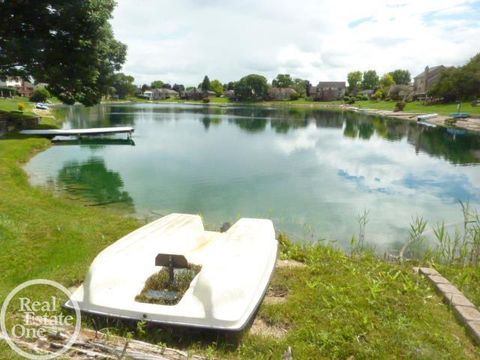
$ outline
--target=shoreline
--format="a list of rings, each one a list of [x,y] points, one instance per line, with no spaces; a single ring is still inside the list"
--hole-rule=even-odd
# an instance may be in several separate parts
[[[438,115],[423,122],[426,123],[445,128],[458,129],[462,129],[480,134],[480,119],[473,118],[459,119],[456,122],[454,126],[445,124],[446,120],[451,119],[451,117],[443,115]],[[362,108],[351,106],[345,106],[346,110],[373,116],[379,116],[415,122],[418,122],[416,117],[423,115],[427,115],[427,113],[397,112],[385,110]]]
[[[233,102],[215,102],[205,103],[193,101],[170,100],[142,102],[125,100],[127,101],[101,102],[106,105],[114,104],[160,104],[183,105],[212,106],[224,108],[231,106],[251,106],[281,108],[307,108],[320,110],[347,111],[365,114],[371,116],[381,116],[387,118],[417,122],[417,116],[430,114],[426,112],[421,112],[403,111],[395,112],[391,110],[385,110],[338,103],[312,102],[301,102],[297,103],[289,101],[284,102],[280,101],[275,102],[271,101],[255,102],[251,103]],[[480,117],[472,117],[464,119],[459,119],[452,125],[446,124],[446,121],[452,118],[446,115],[439,114],[435,117],[422,122],[425,124],[430,124],[434,126],[445,128],[466,130],[480,135]],[[429,113],[435,113],[434,111]]]

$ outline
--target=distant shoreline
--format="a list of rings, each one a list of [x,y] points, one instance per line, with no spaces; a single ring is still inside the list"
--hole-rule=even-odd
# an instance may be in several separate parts
[[[136,103],[147,104],[177,104],[226,107],[231,106],[250,106],[288,108],[302,107],[303,108],[320,109],[357,112],[372,116],[380,116],[389,118],[416,122],[418,116],[427,114],[438,113],[439,115],[433,118],[427,120],[428,123],[438,127],[462,129],[480,134],[480,107],[474,109],[473,117],[459,120],[453,125],[448,125],[444,121],[451,118],[446,114],[453,111],[457,104],[444,104],[427,106],[423,104],[423,109],[418,110],[430,110],[428,111],[407,111],[395,112],[384,108],[389,104],[393,109],[395,102],[375,102],[371,101],[365,102],[358,102],[358,106],[345,104],[341,101],[329,102],[318,102],[302,100],[300,101],[265,101],[248,103],[242,102],[212,101],[208,103],[203,103],[202,101],[180,100],[175,100],[171,99],[154,101],[138,101],[130,99],[123,101],[110,101],[102,102],[102,104],[132,104]],[[374,108],[378,104],[380,108]]]

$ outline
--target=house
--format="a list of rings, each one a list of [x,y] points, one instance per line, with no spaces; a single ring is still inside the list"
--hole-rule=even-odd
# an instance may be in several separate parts
[[[234,99],[235,97],[235,91],[233,90],[226,90],[225,92],[224,90],[223,97],[225,97],[230,99]]]
[[[281,101],[284,100],[293,100],[299,97],[299,96],[296,90],[292,88],[283,88],[273,87],[269,89],[268,94],[268,98],[271,100]]]
[[[321,101],[327,101],[340,100],[344,97],[346,90],[346,82],[319,82],[317,86],[310,87],[309,91],[310,95],[314,100]]]
[[[31,83],[27,81],[22,81],[21,85],[18,87],[16,87],[17,90],[21,97],[22,96],[27,97],[31,97],[33,93],[34,89],[34,85]]]
[[[3,90],[2,95],[8,94],[10,96],[14,95],[13,92],[18,93],[20,96],[29,97],[33,94],[34,86],[29,82],[24,80],[20,77],[12,76],[8,76],[4,81],[0,81],[0,86]]]
[[[442,65],[429,68],[428,65],[425,69],[425,71],[418,75],[414,79],[414,92],[413,94],[415,98],[421,98],[426,96],[430,90],[440,79],[441,75],[443,71],[446,67]]]
[[[148,99],[148,100],[152,100],[152,94],[153,94],[151,90],[147,90],[143,92],[142,97]]]
[[[163,100],[165,99],[178,97],[179,93],[175,91],[170,89],[162,88],[155,88],[157,89],[148,90],[144,91],[142,95],[139,96],[142,97],[148,100]]]
[[[201,100],[205,98],[214,97],[216,96],[215,92],[211,91],[203,91],[197,88],[188,88],[182,95],[184,99],[191,100]]]
[[[9,76],[8,78],[7,76],[5,83],[7,87],[12,87],[16,88],[21,86],[23,81],[20,77]]]
[[[178,97],[178,92],[175,91],[170,89],[162,88],[158,88],[160,89],[153,89],[151,92],[151,100],[161,100]]]
[[[375,92],[375,90],[371,89],[368,89],[360,91],[360,95],[364,96],[370,99],[374,94]]]

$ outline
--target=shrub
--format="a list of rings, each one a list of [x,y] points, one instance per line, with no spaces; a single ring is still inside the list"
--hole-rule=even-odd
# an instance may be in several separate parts
[[[367,101],[369,100],[368,96],[364,95],[358,95],[356,98],[357,101]]]
[[[18,106],[18,110],[23,112],[25,110],[26,106],[24,103],[19,103]]]
[[[211,100],[207,97],[204,97],[202,100],[203,103],[209,103],[210,101]]]
[[[300,98],[300,94],[299,93],[295,91],[296,92],[292,92],[292,94],[290,96],[290,100],[294,101],[299,99]]]
[[[50,97],[50,93],[48,91],[45,87],[39,87],[35,89],[31,97],[30,96],[30,101],[35,102],[44,102]]]
[[[449,118],[444,121],[445,125],[450,126],[454,126],[456,124],[457,120],[458,119],[453,118]]]
[[[354,104],[355,102],[355,98],[353,95],[352,97],[348,96],[344,96],[344,98],[343,99],[346,104]]]
[[[401,102],[397,102],[393,111],[396,112],[403,111],[406,105],[407,104],[403,101],[399,101]]]
[[[381,100],[385,98],[386,91],[385,93],[384,89],[379,89],[372,95],[372,99],[377,100]]]

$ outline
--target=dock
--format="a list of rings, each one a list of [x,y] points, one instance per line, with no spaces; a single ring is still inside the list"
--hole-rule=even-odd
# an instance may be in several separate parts
[[[129,139],[134,131],[134,127],[106,127],[102,128],[96,128],[74,129],[42,129],[24,130],[20,131],[20,134],[27,135],[41,136],[51,138],[59,136],[73,136],[79,138],[91,136],[109,135],[126,133],[128,135]]]

